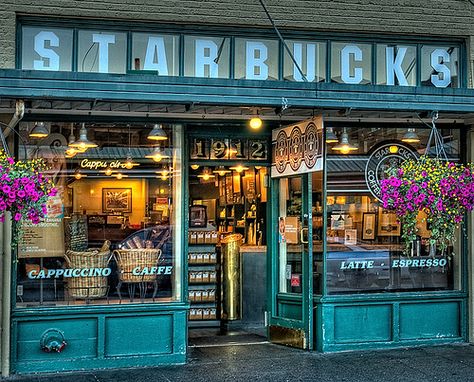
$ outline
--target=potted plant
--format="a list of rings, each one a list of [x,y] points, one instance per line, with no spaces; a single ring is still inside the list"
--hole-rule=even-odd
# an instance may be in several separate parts
[[[464,165],[442,160],[438,158],[430,158],[424,155],[417,159],[409,159],[404,161],[399,168],[389,170],[389,177],[381,181],[381,196],[384,208],[395,211],[399,221],[402,225],[402,238],[406,243],[405,253],[409,250],[412,242],[416,240],[417,230],[416,225],[418,216],[420,211],[425,212],[428,225],[431,232],[430,243],[431,247],[438,245],[441,252],[444,253],[447,247],[455,242],[455,233],[462,221],[466,211],[471,211],[474,207],[474,170],[472,165]]]
[[[30,222],[35,225],[40,223],[47,213],[47,209],[46,204],[49,197],[56,195],[57,191],[51,180],[47,178],[43,173],[48,170],[45,162],[41,159],[37,159],[22,161],[16,161],[0,150],[0,222],[5,222],[5,212],[10,212],[12,220],[12,244],[16,245],[22,236],[21,222]]]

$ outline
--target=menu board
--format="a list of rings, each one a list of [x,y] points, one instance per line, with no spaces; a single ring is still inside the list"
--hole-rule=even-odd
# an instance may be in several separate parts
[[[64,243],[63,210],[62,200],[59,194],[55,197],[51,197],[47,204],[48,211],[47,216],[44,221],[36,225],[29,223],[22,223],[23,235],[20,243],[18,246],[18,258],[25,258],[54,257],[63,257],[65,252]]]
[[[74,215],[66,221],[65,228],[65,240],[68,245],[68,249],[75,251],[83,251],[87,249],[88,243],[88,233],[86,216],[82,215]]]

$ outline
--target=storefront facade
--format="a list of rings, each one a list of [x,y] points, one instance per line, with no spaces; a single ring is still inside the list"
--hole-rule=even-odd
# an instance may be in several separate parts
[[[213,287],[191,287],[203,273],[210,284],[220,276],[195,264],[213,263],[211,250],[197,251],[194,244],[214,244],[221,232],[242,233],[251,255],[259,254],[266,283],[265,319],[271,341],[316,351],[333,351],[469,341],[471,227],[461,230],[455,247],[443,255],[427,245],[428,227],[420,227],[420,240],[411,257],[403,255],[399,224],[380,206],[376,180],[391,163],[423,154],[429,144],[430,122],[435,122],[442,135],[450,161],[471,161],[471,133],[474,93],[469,85],[471,58],[467,11],[455,2],[445,20],[467,19],[449,25],[445,35],[413,26],[407,13],[395,34],[359,34],[380,29],[368,18],[364,28],[334,27],[329,17],[302,29],[299,20],[285,20],[283,42],[268,25],[264,12],[257,22],[261,29],[243,24],[224,1],[216,11],[224,16],[217,24],[204,5],[192,1],[197,13],[151,18],[142,13],[136,19],[150,22],[139,25],[129,18],[97,20],[86,10],[79,11],[84,18],[72,17],[68,7],[41,18],[27,11],[7,7],[11,39],[4,37],[0,75],[1,118],[16,130],[7,138],[17,158],[42,158],[52,165],[51,175],[61,192],[50,204],[50,220],[40,227],[25,227],[24,243],[11,249],[5,224],[3,246],[6,250],[3,279],[3,326],[12,328],[2,339],[3,374],[186,363],[189,315],[213,322],[220,317],[220,301]],[[213,228],[203,234],[202,242],[191,240],[193,225],[189,207],[206,201],[204,194],[217,192]],[[264,130],[255,133],[246,126],[247,119],[258,114],[264,120]],[[388,9],[378,12],[384,26],[396,23],[396,13]],[[42,120],[49,136],[40,139],[30,135]],[[199,166],[217,179],[215,191],[198,170]],[[199,301],[217,301],[214,307],[192,308],[199,291]],[[94,145],[68,152],[81,137]],[[254,177],[251,182],[242,178],[240,164]],[[228,175],[222,171],[231,171],[231,201],[226,188]],[[354,145],[353,152],[336,148],[343,142]],[[240,9],[243,14],[256,12],[254,3]],[[12,113],[24,106],[13,124]],[[407,143],[414,132],[418,139]]]

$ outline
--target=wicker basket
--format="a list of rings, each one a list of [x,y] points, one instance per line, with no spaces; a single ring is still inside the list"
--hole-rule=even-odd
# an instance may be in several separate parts
[[[140,272],[145,268],[156,267],[161,256],[161,249],[122,249],[120,250],[115,250],[114,253],[117,263],[120,281],[128,283],[149,282],[156,280],[156,274],[136,275],[132,273],[134,269],[139,268]]]
[[[88,277],[81,276],[68,279],[67,286],[70,296],[75,298],[82,299],[100,298],[107,295],[108,288],[107,277],[105,276],[92,276]],[[107,268],[111,258],[110,251],[108,250],[100,252],[98,250],[79,252],[69,250],[66,253],[65,258],[69,268],[82,269]]]

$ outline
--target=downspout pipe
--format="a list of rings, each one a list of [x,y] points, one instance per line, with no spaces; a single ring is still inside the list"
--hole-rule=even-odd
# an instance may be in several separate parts
[[[14,128],[24,116],[25,109],[25,105],[23,100],[18,100],[17,99],[15,108],[15,112],[13,115],[11,120],[3,132],[4,137],[7,138],[10,134],[11,132]]]
[[[10,329],[11,323],[11,284],[12,256],[12,248],[11,244],[12,234],[11,216],[10,212],[5,212],[5,221],[2,225],[3,241],[3,256],[2,260],[3,264],[2,271],[2,292],[3,296],[2,301],[1,348],[1,371],[2,377],[8,377],[10,372],[10,351],[11,333]]]
[[[11,325],[11,294],[12,250],[11,241],[12,237],[11,214],[7,211],[5,214],[5,220],[0,229],[0,248],[3,253],[1,264],[2,274],[1,307],[1,333],[0,338],[1,344],[0,348],[1,370],[2,377],[8,377],[10,373],[10,355],[11,333],[10,329]],[[10,155],[6,139],[14,129],[24,115],[25,107],[23,100],[16,100],[15,112],[10,121],[4,130],[0,130],[0,136],[4,150],[9,157]]]

